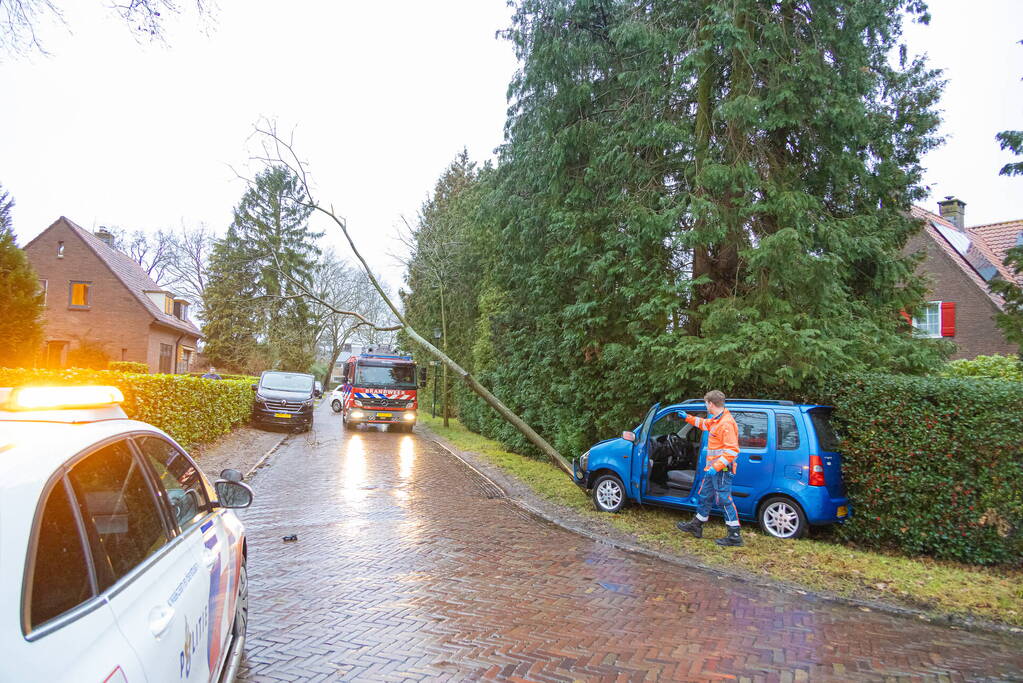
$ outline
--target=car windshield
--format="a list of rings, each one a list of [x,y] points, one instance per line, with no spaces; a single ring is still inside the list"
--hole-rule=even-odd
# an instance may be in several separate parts
[[[380,387],[415,388],[415,368],[412,364],[394,365],[365,365],[360,363],[357,370],[355,386],[362,387]]]
[[[312,376],[303,374],[293,373],[279,373],[276,372],[264,374],[261,381],[261,387],[268,390],[302,392],[308,392],[312,390],[314,381]]]

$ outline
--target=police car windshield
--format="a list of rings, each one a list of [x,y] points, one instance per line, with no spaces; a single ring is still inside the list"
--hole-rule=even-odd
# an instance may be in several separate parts
[[[264,374],[261,381],[261,387],[265,389],[279,391],[308,392],[312,390],[314,380],[312,376],[302,374],[280,373],[273,372]]]
[[[380,387],[415,388],[415,368],[411,365],[365,365],[360,363],[357,370],[355,386],[362,387]]]

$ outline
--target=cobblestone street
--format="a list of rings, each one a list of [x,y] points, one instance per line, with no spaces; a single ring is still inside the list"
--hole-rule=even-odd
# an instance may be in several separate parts
[[[258,497],[245,517],[249,535],[250,624],[242,681],[378,680],[383,681],[483,679],[530,681],[748,680],[752,681],[947,680],[1023,680],[1023,639],[979,634],[805,598],[733,581],[606,546],[534,518],[501,496],[502,492],[423,436],[364,429],[342,431],[340,418],[324,403],[317,411],[314,432],[290,436],[253,483]],[[298,534],[298,542],[281,542],[288,534]]]

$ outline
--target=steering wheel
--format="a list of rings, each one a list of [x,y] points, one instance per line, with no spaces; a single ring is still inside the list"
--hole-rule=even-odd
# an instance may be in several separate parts
[[[685,449],[686,443],[684,439],[674,432],[667,435],[666,444],[669,448],[674,458],[681,458],[685,456]]]

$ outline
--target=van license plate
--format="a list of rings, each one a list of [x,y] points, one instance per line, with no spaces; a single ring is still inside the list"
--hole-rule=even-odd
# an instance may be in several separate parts
[[[377,413],[377,418],[380,419],[392,418],[393,417],[392,413]]]
[[[291,414],[285,413],[275,413],[275,418],[280,418],[289,419],[292,417]]]
[[[847,506],[839,506],[837,509],[837,516],[840,517],[844,517],[848,515],[848,511]]]

